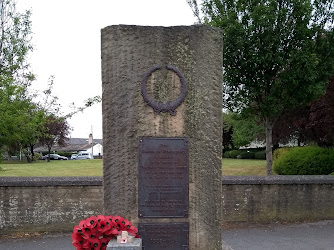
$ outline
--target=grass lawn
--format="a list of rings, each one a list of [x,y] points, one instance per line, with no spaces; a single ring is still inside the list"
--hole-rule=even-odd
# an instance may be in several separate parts
[[[224,175],[237,176],[251,176],[266,175],[266,162],[265,160],[243,159],[237,159],[223,158],[222,161],[222,174]]]
[[[3,161],[0,165],[0,177],[11,176],[19,177],[36,176],[102,176],[102,159],[95,159],[93,160],[79,160],[57,161],[53,161],[47,162],[42,160],[29,164],[25,162],[9,162]],[[266,175],[265,160],[257,160],[237,159],[223,158],[222,163],[222,171],[223,175],[233,175],[237,176],[244,175]]]
[[[40,176],[98,176],[102,176],[102,159],[95,159],[93,160],[78,160],[56,161],[56,160],[48,162],[42,160],[29,164],[25,162],[9,162],[3,161],[0,165],[0,177],[4,177],[13,176],[17,177]]]

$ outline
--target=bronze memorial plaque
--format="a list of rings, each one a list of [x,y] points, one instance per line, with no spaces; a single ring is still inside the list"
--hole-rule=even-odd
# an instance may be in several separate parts
[[[188,162],[189,153],[188,138],[165,138],[141,137],[139,143],[139,167],[138,190],[138,215],[145,218],[152,217],[188,217],[188,190],[189,160]]]
[[[188,243],[189,235],[189,228],[188,223],[164,223],[160,224],[156,223],[142,223],[138,225],[139,234],[143,240],[142,244],[142,248],[146,250],[161,250],[159,249],[168,250],[185,250],[189,249],[189,241]]]

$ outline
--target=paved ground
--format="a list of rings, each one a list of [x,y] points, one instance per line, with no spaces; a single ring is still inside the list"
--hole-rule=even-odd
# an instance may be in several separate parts
[[[237,250],[241,250],[245,249],[252,250],[308,250],[334,250],[334,220],[311,223],[294,224],[284,225],[279,224],[263,225],[237,225],[223,230],[224,250],[230,249]],[[61,250],[74,249],[71,243],[71,234],[54,234],[52,235],[43,235],[30,237],[26,236],[21,238],[11,239],[13,238],[0,238],[0,249],[3,250],[21,249],[30,250],[42,249],[55,250]]]
[[[278,249],[283,250],[334,250],[334,220],[329,220],[327,221],[323,221],[312,223],[282,225],[278,224],[263,226],[252,225],[242,228],[223,230],[223,241],[234,250],[274,250]]]

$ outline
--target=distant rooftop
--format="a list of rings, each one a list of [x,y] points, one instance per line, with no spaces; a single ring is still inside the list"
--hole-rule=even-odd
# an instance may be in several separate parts
[[[70,152],[81,151],[85,151],[90,148],[91,148],[92,145],[90,144],[89,143],[88,139],[84,138],[70,138],[66,141],[67,145],[68,146],[62,147],[57,145],[52,147],[51,151],[61,151]],[[43,146],[39,146],[34,149],[35,152],[39,152],[48,151],[47,147]],[[103,145],[103,140],[101,139],[93,139],[94,145],[99,144]]]
[[[69,138],[69,141],[68,139],[67,144],[88,144],[88,138]],[[102,145],[103,140],[101,139],[93,139],[95,145],[95,143],[100,143]]]

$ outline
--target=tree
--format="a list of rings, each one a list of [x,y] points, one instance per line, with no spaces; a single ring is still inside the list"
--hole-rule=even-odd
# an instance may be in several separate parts
[[[66,146],[66,140],[69,138],[67,137],[69,134],[70,128],[65,118],[61,117],[57,117],[57,116],[53,114],[49,114],[46,118],[45,125],[45,130],[43,134],[39,139],[39,142],[43,145],[44,145],[48,147],[48,161],[50,161],[50,156],[51,148],[55,145],[57,144],[61,146]]]
[[[312,136],[311,139],[317,142],[318,145],[322,147],[333,147],[334,143],[334,115],[333,117],[334,111],[334,77],[331,77],[328,84],[325,95],[310,104],[310,113],[308,121],[309,121],[306,127],[308,134]]]
[[[259,120],[254,116],[247,116],[232,112],[227,113],[223,113],[223,132],[225,128],[228,131],[232,130],[231,136],[232,141],[232,145],[236,147],[240,147],[249,145],[252,141],[257,140],[263,140],[264,129],[263,124],[259,123]]]
[[[33,48],[30,43],[31,33],[30,10],[22,14],[16,12],[16,6],[14,0],[0,0],[0,65],[1,79],[2,81],[6,80],[10,85],[10,83],[22,86],[24,87],[29,85],[34,76],[29,70],[29,65],[27,62],[27,55]]]
[[[19,129],[18,127],[19,121],[23,119],[22,115],[24,115],[31,103],[31,99],[27,96],[27,88],[34,79],[34,75],[29,70],[29,65],[27,62],[28,53],[33,49],[30,43],[31,28],[29,19],[30,17],[30,12],[28,11],[22,14],[16,12],[15,2],[11,0],[0,0],[0,148],[6,144],[8,145],[13,144],[18,137]]]
[[[225,152],[227,148],[228,149],[234,149],[235,147],[234,143],[233,142],[233,128],[232,124],[228,123],[226,120],[225,116],[227,116],[227,114],[223,112],[223,121],[222,136],[222,140],[223,152]]]
[[[300,107],[281,116],[277,121],[274,128],[274,141],[288,141],[293,138],[298,140],[298,143],[303,142],[316,142],[321,147],[333,147],[334,143],[334,77],[331,77],[327,86],[325,94],[318,99],[309,103],[308,105]]]
[[[265,125],[266,133],[266,143],[267,175],[272,175],[272,131],[278,117],[287,111],[310,101],[323,93],[328,79],[334,72],[333,0],[284,0],[280,1],[274,0],[203,0],[203,13],[206,22],[210,25],[222,28],[224,37],[223,62],[224,70],[225,104],[228,109],[238,112],[245,112],[254,114],[261,118]]]
[[[45,115],[44,110],[39,109],[39,108],[36,104],[35,106],[31,106],[29,110],[22,116],[23,118],[19,126],[20,130],[20,136],[18,139],[20,146],[23,150],[28,162],[29,163],[35,160],[34,155],[34,147],[35,145],[43,134],[45,122]]]
[[[293,141],[297,141],[298,146],[301,146],[302,143],[310,142],[310,138],[306,129],[306,126],[308,122],[309,112],[309,105],[303,106],[298,107],[293,110],[288,111],[278,117],[273,128],[273,145],[277,145],[281,143],[287,144]]]

